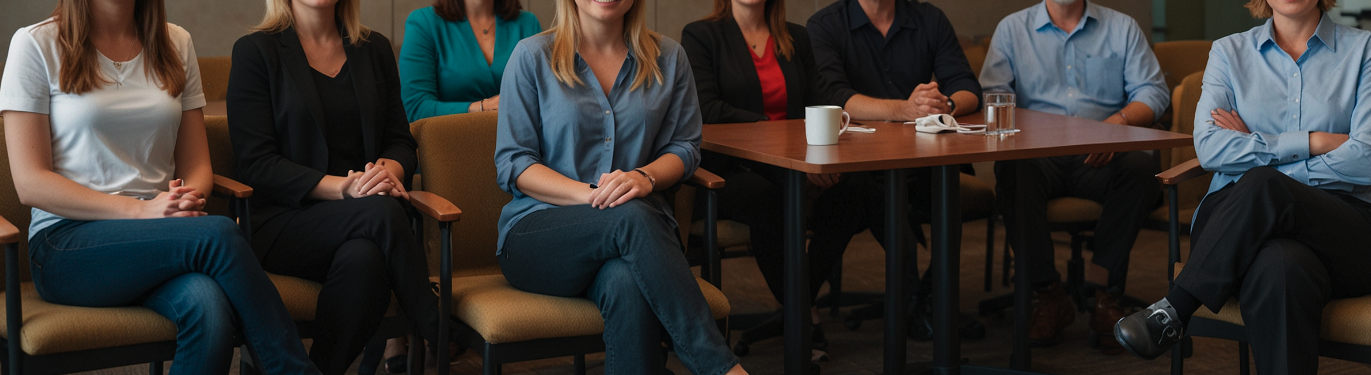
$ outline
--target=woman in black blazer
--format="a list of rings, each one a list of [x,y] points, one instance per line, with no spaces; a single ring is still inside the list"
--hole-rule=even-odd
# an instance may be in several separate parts
[[[803,26],[785,22],[784,0],[716,0],[712,14],[704,19],[689,24],[683,29],[682,44],[691,62],[704,123],[733,123],[804,118],[805,106],[819,104],[814,84],[817,80],[809,35]],[[719,216],[749,225],[752,251],[774,297],[783,303],[783,241],[781,187],[785,170],[772,166],[705,151],[701,166],[722,176],[728,183],[718,193]],[[826,342],[815,324],[814,338],[816,350],[825,350]]]
[[[252,245],[265,271],[322,282],[315,321],[322,327],[315,334],[310,357],[325,374],[343,374],[375,332],[388,307],[392,290],[403,312],[414,322],[415,331],[431,341],[436,340],[438,323],[437,297],[430,291],[425,253],[412,234],[406,212],[408,195],[404,186],[417,166],[416,143],[410,134],[401,99],[398,72],[390,43],[382,34],[371,32],[359,23],[359,0],[269,0],[267,18],[250,34],[239,39],[234,47],[227,105],[238,178],[256,189],[251,215],[254,234]]]

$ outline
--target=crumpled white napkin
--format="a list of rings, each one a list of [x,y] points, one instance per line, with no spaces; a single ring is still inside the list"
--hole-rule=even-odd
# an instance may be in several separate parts
[[[935,114],[916,119],[913,123],[916,125],[916,131],[927,133],[939,133],[949,131],[961,131],[965,132],[974,130],[960,126],[952,116],[947,114]]]

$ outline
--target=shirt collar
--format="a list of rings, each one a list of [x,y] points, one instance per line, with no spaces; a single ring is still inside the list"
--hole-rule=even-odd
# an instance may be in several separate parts
[[[1046,6],[1046,1],[1052,0],[1044,0],[1044,2],[1036,4],[1031,11],[1030,20],[1030,25],[1036,26],[1035,31],[1041,31],[1050,27],[1055,28],[1055,24],[1053,24]],[[1085,8],[1081,22],[1077,23],[1075,30],[1070,30],[1066,31],[1068,35],[1072,34],[1076,31],[1084,28],[1089,20],[1099,20],[1098,11],[1095,4],[1087,0],[1080,0],[1085,2]]]
[[[896,26],[905,29],[916,29],[917,26],[907,0],[895,0],[895,13],[891,31],[896,30]],[[850,30],[855,30],[863,26],[871,24],[870,18],[866,15],[858,0],[848,0],[848,5],[847,9],[849,21],[849,26]]]
[[[1324,13],[1321,17],[1320,22],[1316,29],[1316,31],[1309,41],[1309,47],[1316,40],[1331,50],[1336,52],[1336,26],[1327,13]],[[1255,47],[1259,50],[1269,43],[1275,45],[1273,30],[1273,19],[1268,19],[1261,27],[1256,30],[1257,33],[1254,39]]]

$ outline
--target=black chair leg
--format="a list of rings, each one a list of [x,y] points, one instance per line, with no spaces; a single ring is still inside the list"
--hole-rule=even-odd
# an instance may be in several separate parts
[[[581,354],[582,355],[575,355],[573,358],[573,370],[575,375],[586,375],[586,364],[585,355]]]
[[[1251,374],[1249,362],[1250,362],[1249,350],[1249,346],[1247,342],[1240,341],[1238,344],[1240,367],[1239,365],[1240,375],[1249,375]]]
[[[160,361],[156,362],[149,363],[149,375],[163,375],[164,371],[163,370],[163,362]]]

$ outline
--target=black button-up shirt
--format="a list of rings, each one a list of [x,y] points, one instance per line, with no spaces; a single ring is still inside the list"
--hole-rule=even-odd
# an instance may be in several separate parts
[[[894,21],[885,36],[873,25],[857,0],[841,0],[815,13],[808,21],[807,28],[811,36],[820,84],[819,94],[825,104],[845,105],[850,98],[858,93],[879,99],[908,99],[917,85],[930,82],[936,77],[941,92],[948,96],[959,91],[968,91],[980,98],[981,88],[972,71],[950,22],[942,11],[933,5],[909,0],[896,0]]]

